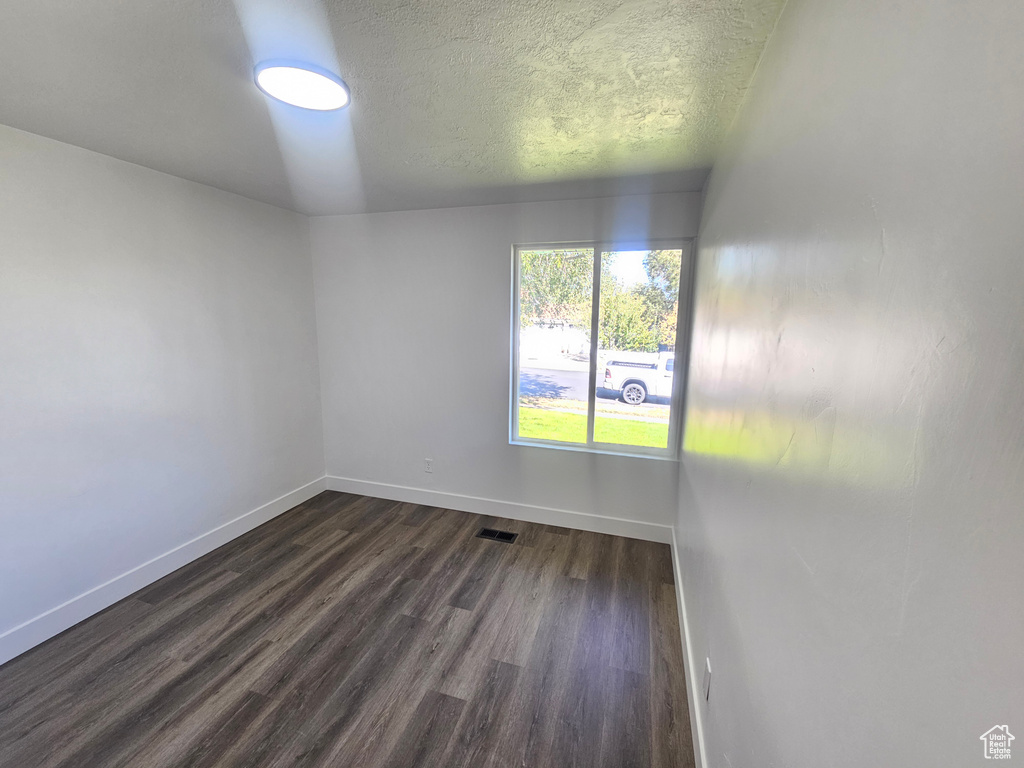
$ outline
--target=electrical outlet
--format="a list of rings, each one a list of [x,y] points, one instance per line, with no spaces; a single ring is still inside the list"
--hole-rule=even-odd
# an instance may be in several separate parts
[[[433,473],[433,459],[429,458],[424,458],[424,472],[429,473]]]
[[[705,701],[709,700],[711,680],[711,669],[710,658],[705,658],[705,664],[703,680],[703,690]]]

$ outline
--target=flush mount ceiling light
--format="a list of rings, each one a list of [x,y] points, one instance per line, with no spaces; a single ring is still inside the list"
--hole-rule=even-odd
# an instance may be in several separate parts
[[[291,105],[306,109],[321,111],[328,111],[340,109],[346,106],[350,100],[348,86],[338,76],[322,68],[303,63],[276,60],[260,63],[254,70],[255,81],[260,90],[271,97]]]

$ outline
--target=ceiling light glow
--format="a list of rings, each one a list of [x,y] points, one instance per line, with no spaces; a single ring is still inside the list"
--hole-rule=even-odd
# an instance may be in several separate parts
[[[348,88],[341,78],[322,68],[307,64],[287,61],[267,61],[258,65],[254,72],[255,81],[260,90],[273,98],[291,105],[306,109],[321,111],[329,111],[343,108],[349,103],[350,97]]]

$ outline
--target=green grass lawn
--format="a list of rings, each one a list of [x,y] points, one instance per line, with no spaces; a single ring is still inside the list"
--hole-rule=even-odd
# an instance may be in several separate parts
[[[566,442],[586,443],[587,419],[586,414],[569,413],[521,406],[519,410],[519,437],[534,438]],[[595,421],[595,442],[634,446],[666,447],[668,439],[668,424],[612,418],[602,418],[598,416]]]

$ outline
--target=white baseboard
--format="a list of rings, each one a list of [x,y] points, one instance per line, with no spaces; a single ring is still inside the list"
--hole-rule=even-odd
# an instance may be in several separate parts
[[[591,514],[431,490],[327,475],[327,489],[392,500],[426,505],[541,524],[545,524],[663,543],[671,543],[673,530],[670,526]]]
[[[220,546],[268,521],[326,489],[326,478],[322,477],[229,521],[76,597],[0,634],[0,665],[24,652]]]
[[[683,576],[679,559],[679,550],[674,525],[671,530],[671,548],[677,598],[677,605],[683,649],[685,676],[688,683],[687,688],[688,707],[690,712],[691,730],[694,735],[694,747],[696,768],[705,768],[708,764],[706,758],[703,727],[702,702],[698,680],[698,673],[703,680],[703,665],[697,665],[694,660],[685,600]]]

